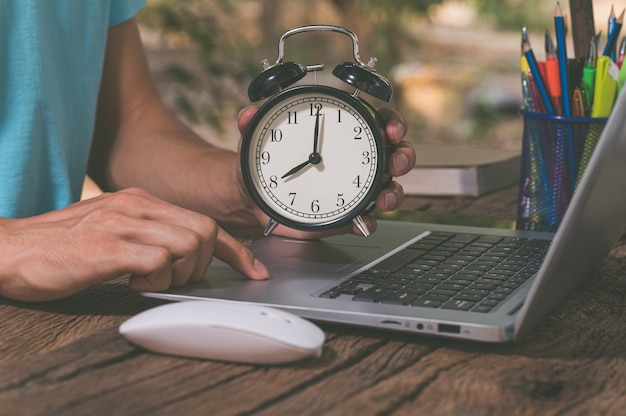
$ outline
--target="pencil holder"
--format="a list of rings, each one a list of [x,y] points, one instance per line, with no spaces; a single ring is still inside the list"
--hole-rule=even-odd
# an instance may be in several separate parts
[[[517,219],[516,229],[555,232],[558,227],[608,118],[565,117],[549,115],[521,110],[523,118],[523,136]]]

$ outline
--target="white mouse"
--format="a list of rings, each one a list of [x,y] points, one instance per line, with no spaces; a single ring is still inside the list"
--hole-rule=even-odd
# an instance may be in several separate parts
[[[313,323],[285,311],[253,304],[212,300],[200,300],[179,302],[162,305],[142,312],[123,323],[118,331],[132,343],[151,351],[165,354],[224,361],[260,364],[283,364],[314,356],[321,356],[325,335],[323,331]]]

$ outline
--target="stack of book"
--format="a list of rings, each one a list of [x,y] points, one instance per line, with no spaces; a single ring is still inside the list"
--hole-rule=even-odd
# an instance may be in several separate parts
[[[416,148],[417,160],[414,169],[404,176],[394,179],[402,185],[406,195],[442,196],[457,195],[478,196],[518,182],[520,177],[521,152],[517,150],[470,147],[451,145],[417,144]]]

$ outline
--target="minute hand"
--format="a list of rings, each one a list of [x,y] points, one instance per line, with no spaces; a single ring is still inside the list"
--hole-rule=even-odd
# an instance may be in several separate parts
[[[320,113],[320,109],[318,108],[316,115],[316,119],[314,131],[313,153],[316,154],[318,153],[318,149],[319,129],[319,122],[321,114]]]

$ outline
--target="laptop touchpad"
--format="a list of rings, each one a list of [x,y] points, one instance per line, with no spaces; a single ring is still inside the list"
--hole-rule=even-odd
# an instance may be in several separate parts
[[[341,272],[348,268],[355,268],[372,261],[381,254],[379,247],[365,245],[322,241],[318,240],[306,241],[288,239],[277,237],[270,237],[255,241],[251,248],[261,261],[265,263],[270,270],[293,270],[332,273]]]

